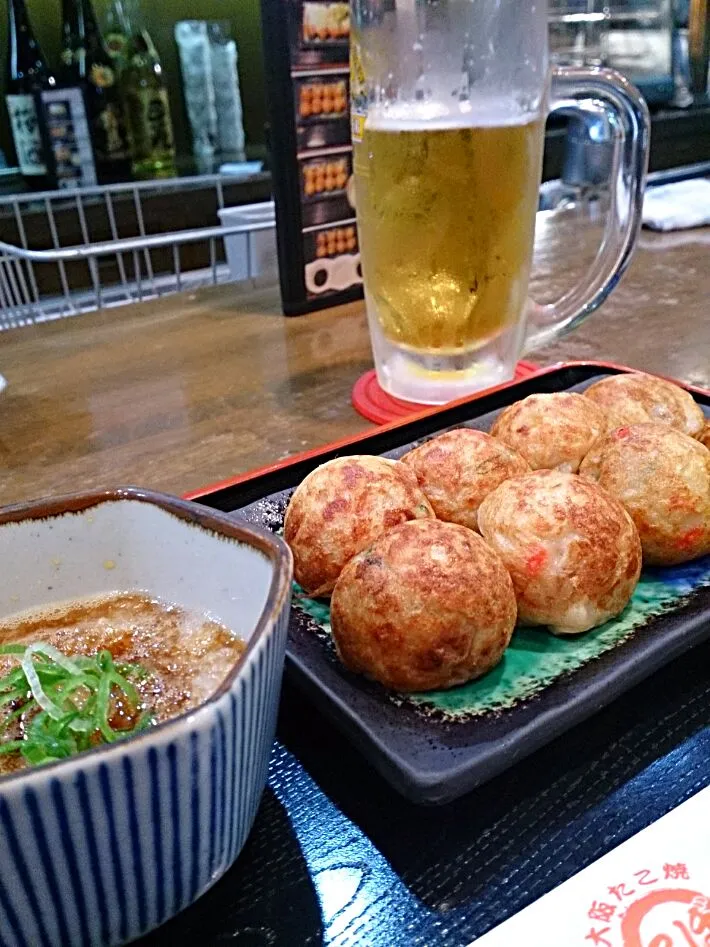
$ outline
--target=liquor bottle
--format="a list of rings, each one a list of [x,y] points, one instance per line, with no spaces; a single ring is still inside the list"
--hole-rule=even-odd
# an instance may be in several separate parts
[[[176,175],[174,137],[168,95],[159,55],[148,32],[139,25],[136,10],[130,25],[130,38],[124,52],[124,64],[121,76],[121,84],[126,110],[133,161],[133,171],[136,176],[143,178],[171,177]]]
[[[8,35],[9,39],[7,89],[6,100],[19,167],[26,183],[31,189],[49,189],[53,183],[53,176],[44,144],[41,123],[41,111],[38,107],[38,97],[42,90],[54,87],[56,81],[34,36],[24,0],[8,0]]]
[[[62,0],[62,37],[61,64],[59,72],[60,82],[67,87],[81,79],[85,73],[85,52],[83,40],[83,14],[81,8],[80,0]]]
[[[131,162],[117,73],[105,45],[96,20],[91,0],[63,0],[63,79],[78,84],[83,90],[98,179],[101,184],[128,180],[131,176]]]
[[[125,64],[125,53],[131,34],[131,25],[133,18],[134,5],[132,0],[112,0],[106,12],[104,34],[107,50],[119,74]]]

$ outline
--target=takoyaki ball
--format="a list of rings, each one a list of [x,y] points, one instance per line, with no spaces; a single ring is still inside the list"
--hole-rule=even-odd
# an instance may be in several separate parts
[[[502,441],[480,431],[467,428],[461,428],[441,434],[404,455],[400,460],[413,470],[420,486],[429,500],[438,518],[465,526],[474,530],[478,529],[477,517],[478,509],[484,498],[506,479],[528,472],[531,468],[524,459]]]
[[[549,394],[534,394],[506,408],[493,425],[490,432],[524,457],[532,469],[556,469],[566,472],[575,472],[596,439],[608,429],[609,424],[606,414],[589,400],[576,393],[561,392]]]
[[[395,461],[373,456],[356,455],[332,459],[311,472],[296,489],[289,502],[284,521],[284,536],[293,554],[295,579],[309,595],[322,596],[330,594],[338,576],[347,562],[386,530],[412,519],[434,517],[434,512],[409,468]]]
[[[331,602],[331,624],[338,655],[349,669],[364,674],[397,691],[419,691],[446,688],[458,685],[485,674],[499,662],[511,638],[516,618],[516,602],[511,580],[498,555],[477,534],[459,525],[429,519],[406,523],[381,535],[373,544],[350,561],[336,583]]]
[[[484,500],[479,510],[479,525],[482,536],[501,557],[511,575],[516,592],[519,622],[524,625],[548,625],[556,634],[574,634],[584,632],[613,618],[625,608],[639,579],[641,564],[641,544],[632,519],[620,503],[597,486],[573,474],[556,471],[540,470],[504,482]]]
[[[662,423],[693,437],[699,436],[705,422],[703,412],[688,392],[669,381],[643,373],[628,373],[608,377],[589,387],[584,393],[585,397],[593,401],[617,420],[616,426],[631,425],[641,423]]]
[[[705,446],[710,450],[710,421],[706,421],[706,422],[697,439]]]
[[[710,552],[710,450],[698,441],[664,424],[642,424],[620,428],[599,441],[582,464],[579,475],[594,481],[624,505],[636,524],[642,544],[644,560],[647,564],[670,565],[688,561]]]

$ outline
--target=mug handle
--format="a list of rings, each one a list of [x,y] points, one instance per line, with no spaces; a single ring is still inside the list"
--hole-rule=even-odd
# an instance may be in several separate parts
[[[580,113],[589,120],[602,121],[614,142],[610,183],[610,206],[599,251],[585,278],[554,303],[542,305],[530,300],[524,351],[529,352],[572,330],[598,308],[618,282],[628,266],[641,224],[650,132],[650,120],[648,108],[638,89],[619,73],[611,69],[559,66],[552,69],[552,112],[571,115]]]

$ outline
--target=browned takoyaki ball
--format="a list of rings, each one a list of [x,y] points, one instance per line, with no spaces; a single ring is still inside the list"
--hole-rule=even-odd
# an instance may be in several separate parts
[[[698,441],[663,424],[640,424],[617,429],[599,441],[582,464],[579,475],[594,481],[623,504],[634,520],[640,536],[645,563],[670,566],[710,553],[710,450]]]
[[[461,428],[443,433],[404,455],[401,460],[413,470],[421,487],[439,518],[477,530],[477,512],[482,500],[505,479],[530,471],[530,467],[524,459],[502,441],[480,431],[467,428]]]
[[[641,548],[637,531],[631,518],[620,503],[595,485],[573,474],[547,470],[540,470],[504,482],[484,500],[479,510],[479,527],[484,538],[501,557],[511,575],[515,587],[520,624],[547,625],[558,634],[574,634],[588,630],[618,615],[627,604],[638,581],[641,567]]]
[[[616,426],[644,423],[661,423],[694,437],[698,436],[704,426],[705,420],[702,411],[689,392],[666,380],[643,373],[628,373],[608,377],[594,384],[584,392],[584,396],[594,402],[616,419]]]
[[[705,425],[698,436],[699,441],[705,446],[710,449],[710,421],[706,421]]]
[[[491,434],[500,439],[524,457],[532,469],[557,469],[568,472],[576,472],[582,460],[596,439],[608,429],[609,423],[606,413],[580,394],[569,392],[559,392],[548,394],[535,394],[511,405],[502,412],[491,429]]]
[[[316,596],[328,595],[345,564],[384,531],[412,519],[434,517],[434,513],[411,470],[398,462],[374,456],[355,455],[331,460],[312,471],[296,489],[289,502],[284,521],[284,536],[293,553],[295,579],[307,593]]]
[[[331,602],[332,631],[339,656],[346,666],[399,691],[418,691],[447,688],[483,675],[498,663],[511,638],[516,618],[516,603],[511,579],[498,555],[475,532],[458,525],[429,519],[410,522],[384,533],[373,544],[350,561],[336,583]]]

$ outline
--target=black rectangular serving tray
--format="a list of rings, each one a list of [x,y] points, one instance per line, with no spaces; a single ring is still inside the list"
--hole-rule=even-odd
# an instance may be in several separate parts
[[[292,609],[287,652],[287,672],[324,714],[328,715],[381,774],[398,790],[417,803],[445,803],[471,790],[587,718],[682,653],[710,637],[710,587],[704,587],[662,615],[649,619],[643,630],[570,674],[559,678],[536,695],[507,710],[461,721],[447,721],[424,716],[408,706],[397,706],[383,688],[347,671],[313,630],[311,622],[299,609]],[[487,431],[502,408],[533,393],[584,389],[599,378],[631,370],[607,363],[587,362],[561,365],[476,396],[354,438],[339,442],[195,493],[188,498],[275,530],[280,528],[289,494],[313,468],[337,456],[368,453],[399,457],[416,442],[453,427],[467,424]],[[709,418],[710,394],[689,388]]]

